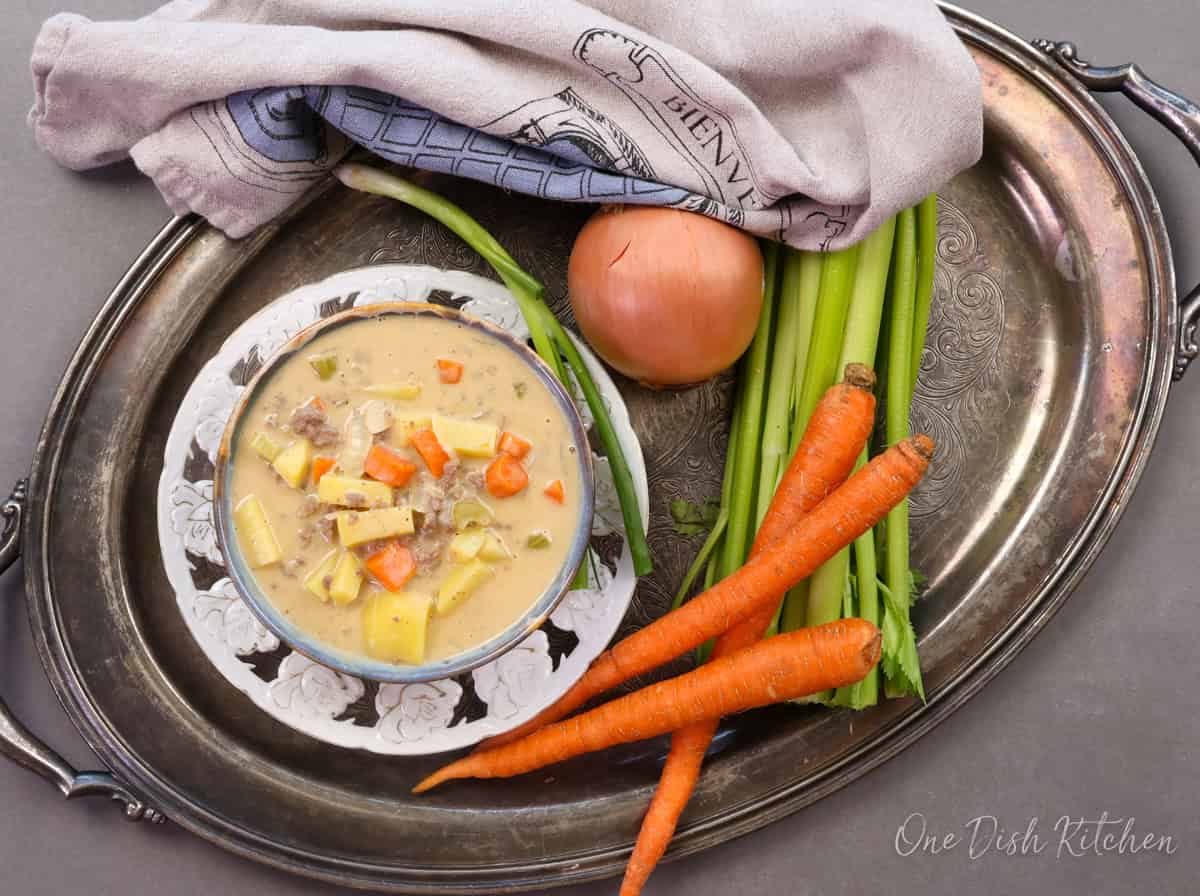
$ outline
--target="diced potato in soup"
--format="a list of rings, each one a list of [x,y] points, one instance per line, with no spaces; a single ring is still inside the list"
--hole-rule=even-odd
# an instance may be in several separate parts
[[[239,544],[263,593],[296,628],[341,653],[403,665],[447,658],[491,640],[523,615],[563,569],[580,513],[582,463],[572,444],[570,425],[549,391],[511,351],[468,326],[436,317],[384,316],[355,321],[320,335],[280,365],[259,388],[241,423],[231,454],[231,495]],[[500,499],[485,489],[484,470],[504,448],[500,434],[512,434],[533,447],[519,461],[537,486]],[[369,470],[386,479],[379,466],[361,463],[361,443],[345,452],[347,434],[360,441],[364,423],[373,443],[415,465],[417,472],[397,488],[371,477]],[[406,548],[417,574],[392,592],[373,577],[368,559],[396,543]],[[430,429],[452,458],[436,480],[408,437]],[[455,383],[442,382],[435,359],[440,358],[462,363],[462,377]],[[540,484],[562,480],[564,503],[549,499]],[[326,472],[327,458],[342,460]]]

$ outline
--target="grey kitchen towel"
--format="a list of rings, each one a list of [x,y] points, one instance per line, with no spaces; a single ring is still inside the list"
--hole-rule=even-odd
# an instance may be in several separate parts
[[[281,213],[357,143],[398,164],[454,174],[557,200],[645,203],[692,209],[804,249],[838,248],[858,240],[891,214],[916,202],[978,159],[983,139],[978,69],[932,0],[705,0],[655,3],[637,0],[177,0],[136,21],[102,23],[63,13],[45,22],[31,56],[37,101],[29,116],[39,144],[63,165],[84,170],[129,156],[155,183],[175,213],[197,212],[233,237],[241,237]]]

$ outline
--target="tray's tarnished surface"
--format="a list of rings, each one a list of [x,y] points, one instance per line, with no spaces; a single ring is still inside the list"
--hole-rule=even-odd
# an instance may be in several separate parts
[[[117,776],[180,823],[238,852],[302,873],[399,891],[499,892],[598,877],[619,871],[657,774],[663,742],[634,745],[556,767],[551,787],[541,777],[457,784],[416,800],[407,790],[436,760],[399,761],[332,748],[295,734],[262,714],[202,662],[169,597],[150,514],[165,435],[186,386],[227,333],[272,296],[341,269],[384,260],[428,263],[486,273],[482,263],[415,211],[331,188],[253,239],[235,244],[192,221],[173,224],[105,307],[68,372],[39,445],[25,546],[33,627],[51,680],[80,729]],[[864,714],[784,707],[731,720],[680,830],[673,854],[685,854],[766,824],[861,775],[931,728],[984,684],[1045,623],[1102,547],[1145,463],[1166,396],[1178,330],[1169,250],[1158,209],[1135,157],[1100,108],[1053,63],[1013,37],[971,16],[951,13],[984,72],[987,144],[984,161],[948,186],[941,216],[937,308],[915,414],[944,443],[936,475],[916,498],[914,550],[933,587],[916,614],[930,702],[891,701]],[[665,507],[669,497],[700,499],[718,491],[730,379],[688,392],[663,396],[621,383],[651,474],[650,535],[658,571],[641,585],[628,626],[661,612],[696,545],[673,534]],[[563,262],[587,209],[551,206],[443,177],[432,184],[481,217],[548,286],[563,313]]]

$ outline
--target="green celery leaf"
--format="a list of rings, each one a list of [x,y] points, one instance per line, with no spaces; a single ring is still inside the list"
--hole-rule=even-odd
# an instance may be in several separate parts
[[[679,535],[690,536],[703,534],[709,531],[715,523],[720,512],[720,501],[716,499],[707,499],[701,504],[695,504],[684,499],[675,499],[670,501],[669,507],[675,530]]]

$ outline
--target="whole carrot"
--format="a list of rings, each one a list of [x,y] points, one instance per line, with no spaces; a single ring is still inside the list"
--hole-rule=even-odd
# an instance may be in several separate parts
[[[741,568],[700,595],[634,633],[599,655],[582,677],[566,694],[519,730],[529,731],[561,719],[595,696],[635,676],[643,674],[722,633],[753,614],[769,609],[781,595],[874,525],[915,487],[928,465],[934,446],[928,436],[918,435],[892,446],[862,467],[784,535],[754,556]]]
[[[873,428],[875,406],[873,373],[864,365],[853,363],[846,366],[844,380],[828,389],[814,410],[788,468],[781,479],[755,539],[750,555],[754,557],[766,546],[776,541],[848,477]],[[637,896],[667,847],[699,777],[702,761],[721,720],[709,718],[674,732],[659,783],[644,818],[620,890],[620,896]],[[776,611],[776,604],[770,604],[718,637],[712,657],[723,657],[758,642],[768,630]]]
[[[552,724],[515,743],[473,754],[448,765],[421,781],[412,791],[418,794],[451,779],[507,777],[527,772],[589,752],[662,734],[696,722],[790,699],[858,681],[879,661],[881,636],[876,626],[863,620],[850,618],[768,639],[738,653],[712,661],[687,674],[652,685],[563,722]]]

